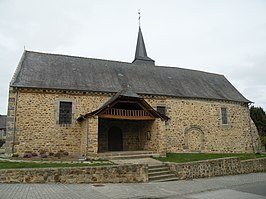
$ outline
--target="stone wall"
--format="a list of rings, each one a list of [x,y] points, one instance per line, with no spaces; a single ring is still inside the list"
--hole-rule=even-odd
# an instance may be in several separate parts
[[[143,96],[148,103],[156,109],[156,106],[166,106],[167,116],[171,119],[167,122],[159,121],[141,121],[129,122],[125,120],[121,120],[117,123],[119,127],[124,129],[125,134],[123,142],[125,147],[124,150],[150,150],[157,151],[161,153],[170,152],[197,152],[220,153],[228,153],[255,152],[259,149],[259,145],[257,133],[254,128],[250,119],[247,104],[225,101],[175,98],[171,97],[149,96]],[[85,120],[81,123],[75,121],[80,115],[94,111],[106,102],[113,95],[109,93],[57,91],[51,90],[23,89],[18,91],[18,95],[10,88],[9,102],[7,146],[7,151],[12,151],[13,139],[15,145],[14,152],[21,155],[26,152],[38,152],[42,150],[49,152],[56,152],[60,150],[75,154],[86,155],[108,150],[106,140],[106,133],[110,127],[104,124],[110,125],[113,121],[102,122],[97,118],[89,118],[88,125],[88,141],[86,138],[86,129]],[[61,100],[68,100],[73,102],[73,123],[70,125],[59,125],[57,117],[58,113],[58,102]],[[221,108],[227,108],[229,125],[221,125]],[[15,97],[18,105],[15,108]],[[98,147],[99,142],[104,145]],[[16,108],[16,118],[14,118],[15,112]]]
[[[159,105],[165,106],[167,110],[167,115],[170,119],[165,126],[165,131],[167,146],[167,152],[197,152],[220,153],[230,153],[253,152],[253,148],[252,144],[254,141],[251,132],[251,121],[249,115],[249,110],[246,104],[236,103],[237,102],[193,99],[170,98],[164,97],[154,97],[146,96],[146,101],[155,108]],[[226,108],[228,112],[228,117],[229,125],[221,125],[221,108]]]
[[[259,172],[266,172],[266,158],[262,158],[242,161],[238,158],[231,157],[233,158],[226,158],[210,160],[190,162],[188,163],[166,163],[166,164],[170,169],[170,170],[174,172],[179,179],[188,179],[201,178],[217,176],[232,175],[248,173]]]
[[[141,164],[132,164],[130,165],[108,166],[86,167],[64,168],[19,169],[0,169],[0,183],[121,183],[144,182],[148,182],[148,166]],[[244,174],[258,172],[266,172],[266,158],[255,159],[242,161],[238,158],[226,158],[222,159],[209,160],[186,163],[165,163],[176,175],[180,180],[187,179],[203,178],[208,177],[229,175]]]
[[[108,166],[86,167],[64,168],[54,168],[32,169],[12,169],[0,170],[0,182],[3,183],[121,183],[144,182],[148,182],[148,169],[147,165],[121,165],[119,166]]]
[[[96,154],[97,154],[98,150],[98,116],[92,118],[88,118],[88,143],[86,156],[92,156]]]
[[[266,158],[258,158],[260,159],[248,160],[241,161],[241,173],[245,173],[262,172],[266,172]]]
[[[31,90],[19,90],[17,98],[16,121],[16,126],[15,137],[17,142],[15,146],[15,152],[21,155],[26,152],[39,152],[40,150],[44,150],[48,152],[56,152],[60,150],[66,151],[73,154],[81,154],[85,152],[80,150],[82,146],[84,149],[84,144],[85,140],[84,136],[85,132],[80,124],[76,120],[80,115],[90,112],[96,109],[106,101],[110,96],[101,94],[99,93],[93,96],[89,93],[73,93],[45,91]],[[73,121],[71,125],[60,125],[57,123],[58,103],[61,100],[71,100],[74,104],[73,117]],[[13,114],[14,110],[13,109],[9,111],[10,123],[9,122],[10,129],[8,132],[8,139],[13,140]],[[11,92],[10,97],[12,99],[9,103],[9,107],[14,104],[13,99],[15,94]],[[95,147],[91,147],[90,151],[95,152]],[[12,146],[11,142],[8,148],[10,149]],[[95,140],[95,138],[90,137],[90,140]],[[96,130],[99,128],[96,125]]]
[[[250,117],[251,123],[251,134],[253,142],[253,147],[255,152],[261,152],[262,150],[262,146],[259,134],[256,126],[253,120]]]

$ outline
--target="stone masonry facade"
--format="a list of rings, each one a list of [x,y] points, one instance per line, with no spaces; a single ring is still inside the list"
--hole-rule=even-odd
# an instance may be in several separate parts
[[[254,127],[250,118],[249,110],[247,105],[239,103],[226,101],[222,101],[191,99],[165,98],[160,99],[156,98],[148,98],[145,100],[155,108],[157,104],[166,106],[167,114],[170,119],[165,125],[166,131],[167,152],[213,152],[218,153],[222,152],[229,153],[253,152],[258,150],[253,148],[254,142],[258,149],[259,141],[258,134],[250,130]],[[223,125],[221,122],[221,108],[226,108],[228,112],[228,125]]]
[[[38,152],[41,150],[48,152],[56,152],[60,150],[66,151],[73,154],[87,155],[95,155],[99,152],[103,152],[108,151],[108,140],[107,136],[108,130],[113,126],[117,126],[123,131],[123,150],[147,150],[156,151],[163,155],[167,152],[195,152],[228,153],[255,152],[259,149],[259,138],[249,115],[249,110],[247,104],[234,102],[213,100],[191,99],[178,98],[162,96],[142,96],[155,110],[157,106],[166,106],[166,114],[171,120],[165,121],[158,119],[150,121],[109,120],[96,117],[80,122],[76,120],[81,114],[90,113],[103,105],[113,94],[108,93],[78,92],[32,89],[21,89],[17,91],[10,87],[8,114],[8,131],[6,147],[6,152],[10,154],[15,153],[22,155],[27,152]],[[72,124],[68,125],[58,125],[58,101],[69,101],[73,103],[72,116]],[[221,108],[226,108],[228,115],[228,125],[223,125],[221,119]]]

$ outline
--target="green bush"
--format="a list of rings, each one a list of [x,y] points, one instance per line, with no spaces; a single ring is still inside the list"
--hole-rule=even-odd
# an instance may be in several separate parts
[[[266,136],[260,136],[261,142],[262,145],[265,146],[266,149]]]

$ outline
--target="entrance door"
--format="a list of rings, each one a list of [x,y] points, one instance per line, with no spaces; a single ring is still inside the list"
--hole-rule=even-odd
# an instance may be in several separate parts
[[[108,150],[111,151],[122,151],[123,149],[123,145],[122,130],[120,128],[116,127],[111,127],[108,132]]]

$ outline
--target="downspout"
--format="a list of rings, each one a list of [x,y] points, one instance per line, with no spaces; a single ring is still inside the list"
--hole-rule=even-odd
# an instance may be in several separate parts
[[[86,146],[85,153],[85,157],[87,157],[87,153],[88,143],[88,133],[89,129],[88,120],[88,116],[86,119],[86,137],[85,142]]]
[[[16,136],[15,133],[16,135],[16,118],[17,106],[18,90],[16,87],[15,101],[13,102],[15,103],[14,106],[14,111],[13,126],[13,131],[12,146],[12,154],[16,153],[15,152],[15,148],[14,148]]]

